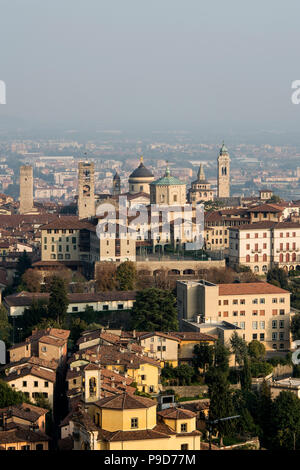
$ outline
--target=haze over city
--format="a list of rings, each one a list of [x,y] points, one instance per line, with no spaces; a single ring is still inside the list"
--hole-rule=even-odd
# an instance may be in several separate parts
[[[291,103],[291,82],[299,78],[297,55],[299,2],[293,0],[283,3],[279,1],[227,2],[215,1],[209,2],[170,0],[145,2],[136,0],[107,2],[95,0],[82,1],[74,0],[43,2],[36,0],[1,1],[0,32],[1,56],[0,79],[5,81],[7,88],[7,104],[0,107],[0,128],[16,127],[37,132],[41,129],[86,131],[118,129],[137,132],[147,132],[158,130],[181,130],[190,131],[203,138],[207,136],[222,137],[266,132],[266,136],[276,133],[283,135],[293,133],[298,129],[300,107]]]

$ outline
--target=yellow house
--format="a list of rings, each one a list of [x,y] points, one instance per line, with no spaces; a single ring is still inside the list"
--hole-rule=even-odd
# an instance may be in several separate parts
[[[78,351],[74,356],[74,361],[70,361],[70,368],[80,367],[86,363],[100,361],[102,368],[110,370],[132,378],[137,385],[139,391],[151,394],[158,394],[160,390],[160,373],[161,369],[160,364],[156,359],[132,352],[125,348],[117,346],[99,346],[86,350]]]
[[[180,363],[188,363],[192,361],[194,354],[194,346],[202,344],[213,345],[217,339],[217,337],[198,332],[175,332],[171,333],[180,340],[178,355],[178,359]]]
[[[148,353],[160,361],[161,368],[167,363],[174,367],[178,367],[178,346],[180,342],[180,339],[170,334],[161,332],[141,332],[143,333],[136,332],[136,335],[140,344],[144,349]]]
[[[103,398],[90,406],[87,413],[82,410],[75,412],[71,420],[72,424],[74,444],[74,450],[200,450],[200,432],[196,430],[196,415],[191,411],[173,408],[156,414],[156,402],[147,398],[124,393],[116,396]]]

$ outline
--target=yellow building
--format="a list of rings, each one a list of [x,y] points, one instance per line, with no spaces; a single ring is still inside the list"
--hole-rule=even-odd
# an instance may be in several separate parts
[[[188,410],[174,408],[156,413],[156,401],[146,398],[125,393],[115,396],[104,398],[90,406],[87,413],[82,410],[75,411],[71,420],[73,432],[74,450],[194,450],[200,450],[200,432],[196,430],[196,414]]]

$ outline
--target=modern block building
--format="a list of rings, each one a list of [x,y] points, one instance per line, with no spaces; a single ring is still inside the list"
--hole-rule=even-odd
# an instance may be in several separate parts
[[[292,313],[290,309],[290,292],[268,283],[262,282],[252,283],[216,284],[203,280],[197,281],[177,281],[177,300],[179,320],[182,325],[197,323],[201,331],[201,324],[206,332],[211,333],[204,325],[215,324],[219,322],[225,322],[237,328],[244,339],[249,342],[255,339],[263,343],[267,349],[276,350],[286,350],[290,348],[290,325]]]

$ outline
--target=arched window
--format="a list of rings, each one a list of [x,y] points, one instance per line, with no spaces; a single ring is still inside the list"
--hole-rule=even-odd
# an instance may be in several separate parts
[[[290,258],[290,254],[288,252],[286,255],[286,262],[289,262]]]
[[[293,253],[292,256],[292,260],[293,262],[296,261],[296,253]]]
[[[283,261],[283,254],[281,253],[280,252],[279,261],[280,262],[282,263]]]
[[[258,262],[258,256],[256,253],[254,257],[254,262]]]
[[[263,265],[262,270],[263,272],[267,272],[268,270],[268,269],[267,265]]]
[[[248,262],[249,264],[250,260],[250,255],[246,255],[246,262]]]
[[[254,272],[259,272],[259,266],[255,266],[254,268]]]
[[[267,255],[265,254],[263,254],[263,261],[267,261]]]
[[[95,377],[91,377],[89,380],[89,388],[90,396],[95,396],[96,394],[96,381]]]

